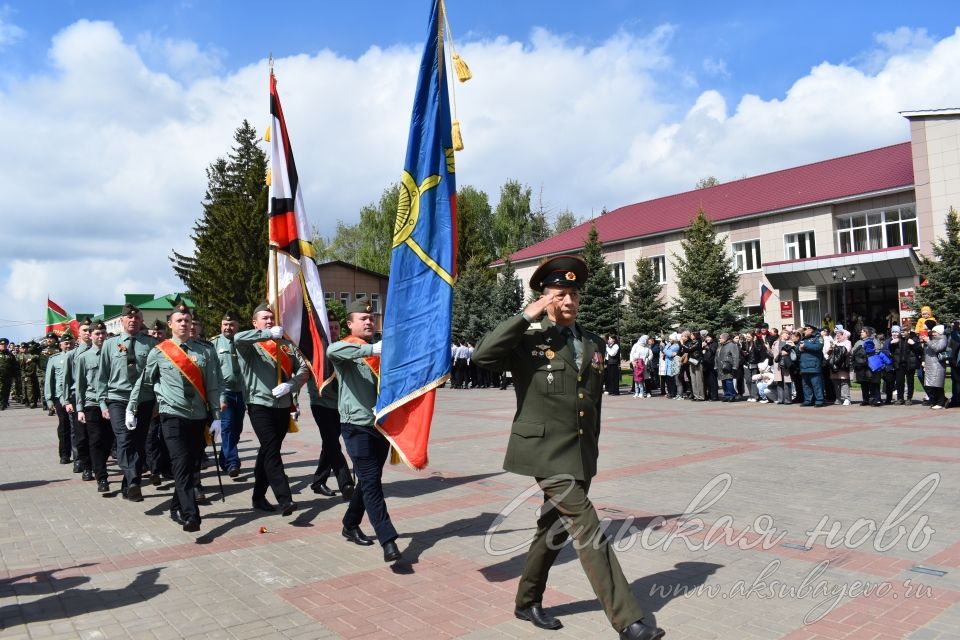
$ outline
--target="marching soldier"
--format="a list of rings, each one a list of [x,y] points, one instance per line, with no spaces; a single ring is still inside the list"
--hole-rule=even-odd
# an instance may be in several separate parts
[[[253,329],[237,333],[233,340],[243,381],[244,398],[254,431],[260,443],[254,471],[255,482],[252,499],[253,508],[270,513],[277,510],[266,498],[266,489],[271,487],[284,517],[292,514],[296,508],[283,466],[280,451],[290,423],[290,409],[300,388],[306,381],[309,371],[297,347],[284,338],[282,327],[274,325],[274,313],[266,302],[255,308],[252,320]],[[281,379],[278,384],[278,365],[281,372]]]
[[[152,414],[152,403],[141,403],[145,393],[151,396],[156,393],[163,439],[169,449],[175,484],[175,490],[170,507],[170,518],[188,532],[199,531],[201,521],[197,503],[195,474],[198,468],[200,455],[205,446],[205,436],[209,417],[213,419],[210,429],[215,437],[220,427],[219,413],[224,405],[220,383],[219,362],[206,346],[191,337],[193,322],[192,311],[182,302],[172,311],[169,323],[172,338],[157,344],[150,352],[144,371],[133,386],[127,407],[127,413],[137,414],[146,404]]]
[[[11,349],[11,353],[15,356],[17,364],[17,372],[13,379],[14,388],[13,391],[13,396],[16,402],[26,405],[23,390],[23,377],[20,368],[22,360],[22,355],[26,353],[26,350],[23,343],[15,345],[12,345],[16,348]]]
[[[0,338],[0,410],[5,410],[9,404],[9,395],[15,379],[19,374],[19,367],[16,356],[9,349],[9,342],[7,338]]]
[[[335,369],[340,388],[338,406],[341,423],[341,432],[359,482],[342,520],[342,535],[349,541],[362,546],[372,545],[373,541],[361,531],[359,526],[365,511],[382,547],[385,562],[394,562],[402,557],[396,543],[398,535],[388,513],[382,489],[382,473],[390,448],[389,441],[375,428],[373,409],[376,403],[378,390],[380,342],[369,344],[375,333],[370,304],[363,299],[348,306],[346,321],[349,335],[329,347],[328,356]]]
[[[588,276],[586,264],[577,256],[557,256],[543,263],[531,276],[530,287],[544,295],[527,306],[521,315],[505,320],[488,334],[475,349],[474,360],[481,366],[512,372],[518,405],[503,466],[505,470],[535,478],[544,494],[544,502],[518,587],[515,616],[544,629],[559,629],[562,623],[542,609],[542,600],[549,571],[568,536],[574,536],[576,552],[612,626],[625,638],[633,640],[654,640],[664,635],[663,630],[648,624],[613,551],[601,528],[599,518],[587,495],[596,470],[603,384],[604,347],[599,337],[576,324],[580,300],[580,288]]]
[[[57,334],[51,331],[42,339],[37,362],[37,375],[40,392],[37,397],[43,399],[43,391],[46,387],[46,377],[47,365],[50,358],[56,355],[60,352],[57,346],[59,340]],[[47,410],[49,415],[55,415],[55,409],[49,407],[44,403],[41,407]]]
[[[78,341],[76,347],[67,353],[56,384],[57,396],[67,415],[70,427],[72,451],[74,464],[73,473],[83,473],[82,480],[94,480],[90,469],[89,446],[86,440],[86,430],[79,428],[76,413],[76,357],[89,349],[91,344],[90,333],[90,320],[86,319],[78,326]]]
[[[240,470],[240,462],[238,446],[246,408],[243,396],[243,382],[236,350],[233,340],[239,329],[239,315],[234,311],[227,311],[221,321],[221,334],[212,339],[212,343],[220,364],[226,407],[221,413],[221,436],[220,467],[225,469],[230,477],[238,477]]]
[[[72,336],[66,332],[60,336],[60,346],[61,352],[48,358],[44,378],[43,398],[47,408],[58,417],[57,431],[59,448],[60,464],[67,464],[71,463],[72,445],[69,418],[64,407],[61,403],[57,394],[56,385],[62,370],[66,363],[67,352],[72,348]]]
[[[20,370],[23,389],[23,403],[33,408],[37,408],[40,395],[39,378],[40,364],[39,345],[34,342],[30,342],[25,345],[20,361]]]
[[[124,305],[121,314],[122,333],[105,341],[101,349],[97,386],[98,400],[103,418],[110,421],[117,447],[117,460],[123,476],[121,491],[124,498],[134,502],[142,501],[141,479],[145,464],[145,442],[155,402],[151,387],[144,388],[138,396],[139,404],[135,412],[129,410],[128,406],[133,386],[143,371],[150,351],[157,343],[155,339],[141,332],[142,324],[142,315],[137,307],[129,303]]]
[[[79,428],[85,432],[89,450],[90,471],[97,482],[97,491],[101,493],[109,492],[107,469],[107,458],[110,452],[114,437],[110,422],[103,418],[99,405],[97,387],[99,383],[99,368],[101,352],[106,336],[106,328],[103,322],[99,322],[92,326],[90,347],[75,358],[77,386],[76,396]]]

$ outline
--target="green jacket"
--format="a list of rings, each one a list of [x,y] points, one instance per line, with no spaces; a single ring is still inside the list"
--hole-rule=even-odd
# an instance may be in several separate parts
[[[218,358],[224,390],[229,392],[238,393],[242,393],[243,381],[240,370],[239,362],[233,340],[222,335],[218,335],[211,340],[213,346]]]
[[[378,392],[378,380],[363,358],[373,356],[373,346],[369,344],[359,345],[353,342],[339,341],[334,343],[328,348],[327,355],[335,370],[339,382],[338,399],[338,406],[341,422],[355,425],[373,427],[374,423],[374,408],[376,404]]]
[[[118,401],[127,402],[134,385],[145,367],[149,352],[158,344],[156,339],[140,332],[133,336],[123,333],[106,340],[102,346],[99,365],[98,402],[103,410],[107,411],[107,401]],[[141,392],[140,400],[144,402],[154,399],[152,389]],[[127,356],[131,338],[133,340],[134,358],[131,367]]]
[[[531,323],[521,315],[507,319],[485,336],[475,348],[472,359],[477,365],[497,371],[511,371],[517,399],[517,406],[503,467],[507,471],[534,477],[547,477],[557,474],[568,474],[579,480],[588,480],[596,474],[603,382],[603,343],[599,337],[577,325],[582,341],[581,367],[576,368],[574,353],[556,325],[545,316],[540,322]]]
[[[81,342],[73,349],[67,353],[64,366],[60,370],[58,379],[56,385],[56,394],[61,404],[74,403],[76,399],[76,358],[91,347]]]
[[[276,408],[282,407],[289,408],[309,375],[309,370],[299,351],[294,344],[285,339],[279,340],[280,346],[291,357],[292,375],[290,379],[285,381],[293,383],[293,392],[280,398],[274,398],[271,392],[277,385],[277,364],[257,343],[272,340],[269,330],[252,330],[235,333],[234,342],[243,382],[244,403]]]
[[[99,369],[101,349],[92,346],[75,358],[76,368],[77,389],[76,396],[78,410],[83,410],[88,407],[96,407],[99,411]]]
[[[48,407],[54,407],[54,400],[59,401],[56,386],[66,359],[67,354],[62,352],[48,358],[47,361],[43,383],[43,395],[44,401]]]
[[[159,348],[155,348],[150,352],[143,372],[134,385],[130,395],[127,409],[135,414],[139,404],[147,398],[144,394],[156,395],[159,413],[194,420],[200,420],[212,415],[212,419],[219,419],[219,406],[226,400],[222,395],[221,377],[219,371],[220,363],[214,351],[207,345],[191,338],[183,343],[187,355],[198,367],[203,375],[203,382],[206,402],[193,385],[180,370]],[[180,344],[174,339],[170,340],[175,344]]]

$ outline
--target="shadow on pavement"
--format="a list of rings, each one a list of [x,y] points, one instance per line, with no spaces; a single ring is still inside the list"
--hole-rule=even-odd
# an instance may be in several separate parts
[[[65,482],[70,479],[65,478],[52,480],[33,480],[1,484],[0,485],[0,491],[9,491],[29,489],[47,485],[54,483]]]
[[[148,600],[167,591],[169,586],[156,583],[163,566],[141,571],[129,585],[116,589],[77,589],[79,585],[91,581],[89,576],[78,576],[59,579],[52,576],[52,572],[38,572],[45,575],[45,587],[50,595],[37,600],[21,604],[12,604],[0,608],[0,619],[2,626],[8,628],[13,626],[60,619],[68,619],[88,613],[118,608]]]

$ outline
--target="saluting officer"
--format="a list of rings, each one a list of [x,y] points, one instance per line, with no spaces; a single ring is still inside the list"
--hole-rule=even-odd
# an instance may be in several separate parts
[[[105,341],[101,350],[97,391],[103,418],[110,421],[117,444],[117,462],[124,476],[121,491],[124,498],[136,502],[142,501],[141,478],[146,462],[145,446],[155,401],[152,389],[143,389],[139,396],[140,405],[135,413],[127,408],[133,386],[144,369],[149,353],[157,343],[155,339],[142,332],[142,314],[136,306],[128,303],[122,308],[121,317],[122,333]]]
[[[219,361],[207,346],[191,337],[193,319],[191,309],[181,302],[172,311],[169,322],[172,338],[159,343],[150,353],[143,372],[131,391],[126,411],[137,413],[141,406],[140,399],[145,392],[156,393],[163,439],[169,451],[175,484],[175,490],[170,507],[170,518],[188,532],[199,531],[201,521],[195,492],[196,482],[194,475],[204,446],[209,417],[213,419],[209,429],[215,436],[219,429],[219,413],[224,405],[219,372]]]
[[[588,275],[586,264],[577,256],[557,256],[543,263],[532,275],[529,287],[544,294],[525,308],[522,314],[504,321],[483,338],[472,356],[478,364],[498,371],[511,370],[518,403],[503,467],[508,471],[534,477],[544,494],[544,502],[518,587],[515,615],[545,629],[561,628],[560,621],[544,612],[542,604],[548,573],[569,535],[573,535],[577,554],[608,618],[622,638],[652,640],[662,637],[665,632],[644,622],[644,612],[630,588],[607,537],[601,531],[599,518],[587,495],[596,470],[603,384],[604,345],[598,336],[576,324],[580,301],[580,289]]]
[[[97,389],[99,377],[99,370],[101,351],[107,334],[104,322],[98,322],[91,327],[91,347],[75,358],[77,387],[76,397],[79,428],[85,432],[89,450],[90,470],[97,483],[97,491],[101,493],[109,492],[107,468],[107,459],[113,443],[114,437],[110,422],[103,418],[99,405]]]
[[[234,334],[234,343],[243,380],[244,398],[254,431],[260,443],[255,465],[252,506],[260,511],[274,512],[277,508],[266,500],[266,488],[271,487],[284,517],[292,514],[296,508],[284,469],[280,451],[290,423],[290,407],[310,372],[296,345],[283,338],[283,328],[274,324],[274,314],[268,303],[263,303],[255,309],[252,320],[253,329]],[[281,372],[281,379],[278,385],[278,365]]]

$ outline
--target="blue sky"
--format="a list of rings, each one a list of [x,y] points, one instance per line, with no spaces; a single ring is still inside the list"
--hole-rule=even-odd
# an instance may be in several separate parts
[[[230,150],[233,132],[244,118],[260,130],[267,122],[267,55],[272,52],[310,219],[324,235],[331,235],[339,219],[349,223],[398,176],[404,155],[414,83],[429,7],[427,0],[353,3],[315,2],[85,2],[0,0],[0,136],[8,153],[0,154],[0,190],[28,194],[29,211],[2,212],[18,241],[0,245],[0,333],[18,340],[36,333],[34,325],[12,328],[10,320],[41,321],[47,294],[71,312],[95,310],[129,292],[167,293],[181,288],[166,259],[172,250],[190,253],[189,233],[206,186],[204,168]],[[902,110],[960,107],[960,28],[955,2],[926,2],[909,9],[901,2],[770,3],[450,0],[447,7],[456,42],[475,77],[455,90],[466,149],[457,156],[458,183],[482,188],[495,204],[500,184],[512,178],[530,186],[549,216],[567,209],[582,217],[654,197],[689,190],[703,176],[726,181],[905,141],[910,135]]]

